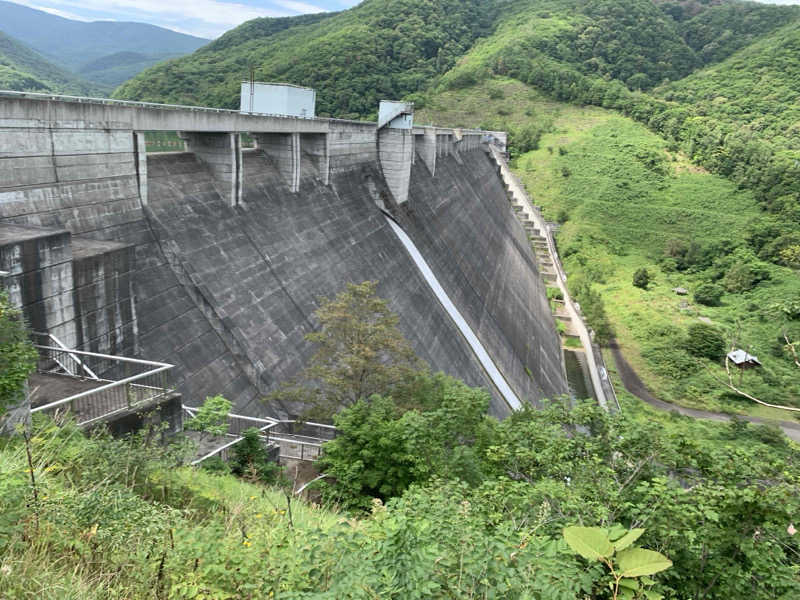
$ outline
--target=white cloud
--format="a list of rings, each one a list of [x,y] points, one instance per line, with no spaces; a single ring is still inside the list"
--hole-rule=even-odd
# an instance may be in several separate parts
[[[295,12],[304,14],[326,12],[326,9],[308,3],[291,0],[274,0],[274,3]]]
[[[276,8],[253,6],[236,2],[227,2],[220,0],[52,0],[48,3],[56,8],[44,8],[28,0],[15,0],[19,3],[68,18],[87,20],[76,15],[76,11],[87,11],[101,15],[97,19],[127,20],[145,22],[206,37],[214,37],[248,20],[260,17],[270,17],[289,16],[299,13],[324,12],[325,9],[307,3],[294,0],[275,0]]]
[[[88,22],[93,20],[71,12],[69,12],[25,2],[23,0],[17,0],[17,3],[24,4],[32,8],[67,19]]]

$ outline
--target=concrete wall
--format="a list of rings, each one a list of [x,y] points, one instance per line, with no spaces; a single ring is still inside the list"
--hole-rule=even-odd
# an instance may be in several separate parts
[[[72,237],[72,291],[76,325],[77,342],[75,347],[94,352],[132,356],[138,353],[133,284],[135,272],[135,255],[133,246],[112,242],[103,242]]]
[[[81,98],[76,100],[53,99],[47,95],[0,91],[0,127],[39,127],[47,123],[57,122],[63,128],[94,128],[100,130],[167,131],[215,132],[221,133],[276,132],[326,133],[329,129],[329,120],[286,116],[281,117],[245,114],[231,110]]]
[[[66,231],[0,223],[0,269],[11,273],[5,282],[11,301],[21,307],[32,330],[51,333],[67,346],[103,353],[135,354],[137,349],[132,276],[134,265],[133,247],[115,242],[102,242],[74,236]]]
[[[349,281],[374,280],[400,317],[400,327],[418,353],[433,366],[475,385],[491,386],[476,359],[416,269],[380,211],[393,197],[380,165],[376,124],[307,119],[313,126],[301,129],[295,119],[259,121],[250,132],[268,131],[270,140],[290,139],[291,179],[282,165],[287,149],[264,143],[259,150],[242,152],[235,143],[237,127],[253,122],[225,113],[208,112],[44,101],[10,101],[0,96],[0,225],[23,224],[67,229],[76,237],[119,242],[120,247],[98,248],[70,263],[73,277],[79,280],[71,302],[80,304],[76,322],[85,314],[107,331],[109,343],[134,339],[140,356],[176,364],[176,380],[186,403],[197,405],[208,395],[223,393],[245,414],[284,416],[300,410],[289,405],[263,406],[258,399],[284,379],[297,374],[313,352],[303,337],[316,326],[313,314],[321,296],[335,295]],[[511,216],[503,187],[482,151],[455,139],[452,130],[433,130],[414,137],[435,143],[422,146],[410,177],[409,209],[397,214],[518,394],[534,400],[564,388],[557,341],[541,285],[521,230]],[[147,129],[188,130],[192,152],[143,156],[135,131],[144,122]],[[104,337],[82,322],[83,342]],[[491,410],[501,416],[508,410],[496,393]],[[42,130],[63,141],[48,150]]]
[[[21,308],[30,327],[35,331],[50,331],[67,344],[74,344],[77,340],[76,328],[74,318],[71,234],[67,231],[8,225],[0,227],[0,269],[9,273],[3,282],[12,303]]]
[[[296,192],[299,188],[301,163],[300,133],[294,133],[285,134],[279,133],[253,134],[258,148],[273,161],[279,173],[292,192]]]
[[[374,124],[368,123],[358,123],[343,121],[332,121],[330,125],[329,140],[330,164],[331,174],[339,173],[365,164],[377,162],[377,149],[376,128]]]
[[[179,132],[186,145],[186,149],[194,154],[207,165],[212,174],[219,193],[233,207],[241,201],[242,174],[241,169],[241,145],[239,133],[213,133]],[[290,136],[298,134],[282,134]]]
[[[496,166],[482,149],[455,154],[438,158],[435,177],[418,161],[413,167],[408,205],[397,214],[404,228],[426,258],[442,284],[519,396],[535,400],[568,392],[563,375],[560,345],[546,297],[546,291],[525,233],[514,216],[502,180],[498,177]]]
[[[436,161],[437,153],[436,148],[437,137],[434,130],[427,128],[419,132],[415,132],[415,152],[427,168],[430,175],[435,175]]]
[[[387,127],[379,130],[378,135],[378,140],[380,163],[383,175],[396,204],[403,204],[407,201],[411,172],[412,158],[414,154],[414,135],[410,129],[392,128]]]

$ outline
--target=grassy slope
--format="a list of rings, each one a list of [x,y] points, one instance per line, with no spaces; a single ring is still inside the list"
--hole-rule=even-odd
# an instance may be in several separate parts
[[[371,515],[353,518],[336,511],[295,500],[288,513],[283,491],[248,483],[229,475],[215,475],[200,469],[173,466],[176,459],[158,458],[154,446],[84,437],[71,426],[61,430],[36,420],[30,443],[38,498],[32,496],[26,451],[20,436],[0,441],[0,588],[3,598],[53,600],[116,600],[174,598],[404,598],[413,596],[389,591],[410,583],[417,589],[434,579],[444,587],[438,594],[421,592],[412,597],[476,597],[467,593],[460,595],[462,573],[486,575],[487,559],[507,565],[491,571],[495,585],[504,576],[532,581],[544,572],[541,597],[570,598],[570,584],[586,570],[574,558],[556,557],[538,541],[546,523],[563,521],[565,515],[531,507],[516,506],[515,500],[492,499],[492,492],[480,491],[475,498],[488,494],[472,511],[462,488],[447,487],[455,495],[434,500],[434,494],[417,496],[384,507],[378,502]],[[765,467],[779,456],[789,473],[795,459],[789,446],[764,427],[750,427],[732,436],[731,427],[653,411],[623,392],[619,395],[626,417],[646,431],[651,426],[696,448],[704,458],[713,449],[733,458],[754,450]],[[546,498],[561,486],[560,479],[526,498],[548,505]],[[544,438],[538,451],[549,457],[561,442]],[[674,550],[688,545],[680,528],[668,542]],[[654,527],[664,509],[656,504],[647,514],[649,528]],[[501,483],[497,490],[524,491]],[[498,513],[485,514],[485,506],[497,506]],[[564,571],[561,580],[547,575]],[[716,498],[722,490],[706,490]],[[430,490],[447,485],[436,481]]]
[[[514,166],[533,197],[551,219],[563,208],[571,215],[558,237],[562,254],[575,253],[564,260],[569,274],[579,279],[588,268],[600,272],[606,283],[596,287],[603,292],[606,309],[628,357],[658,398],[688,406],[741,412],[776,418],[792,418],[783,412],[766,409],[726,396],[710,374],[725,376],[722,367],[706,363],[701,367],[683,351],[676,347],[685,328],[700,317],[709,318],[732,335],[740,325],[740,336],[763,361],[771,378],[766,382],[754,373],[746,374],[744,387],[773,402],[800,404],[800,385],[795,367],[785,358],[774,356],[771,351],[777,328],[767,307],[774,299],[800,296],[800,280],[790,270],[771,266],[773,279],[742,295],[725,295],[722,307],[704,307],[674,295],[671,289],[679,285],[692,289],[697,281],[691,275],[661,272],[656,263],[667,239],[696,237],[705,241],[742,240],[749,220],[760,214],[752,195],[722,178],[705,173],[677,153],[668,151],[666,142],[631,120],[604,109],[577,107],[547,100],[528,86],[511,80],[493,80],[472,88],[436,95],[418,115],[417,121],[469,126],[500,117],[511,123],[534,121],[550,125],[551,131],[543,136],[538,149],[517,158]],[[631,286],[633,270],[645,265],[657,277],[646,292]],[[653,162],[669,172],[664,177],[646,166]],[[690,305],[681,310],[682,299]]]

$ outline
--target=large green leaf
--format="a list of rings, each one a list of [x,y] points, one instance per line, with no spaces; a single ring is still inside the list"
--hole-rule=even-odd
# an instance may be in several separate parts
[[[654,574],[664,570],[672,566],[672,561],[660,553],[650,550],[638,548],[629,548],[618,553],[617,560],[622,577],[637,577]]]
[[[627,548],[634,542],[644,533],[645,529],[641,528],[631,530],[621,537],[613,542],[614,549],[618,552]]]
[[[614,548],[609,539],[605,529],[596,527],[586,527],[572,526],[566,527],[563,531],[564,539],[571,549],[578,554],[583,557],[590,560],[597,560],[611,556],[614,550]]]

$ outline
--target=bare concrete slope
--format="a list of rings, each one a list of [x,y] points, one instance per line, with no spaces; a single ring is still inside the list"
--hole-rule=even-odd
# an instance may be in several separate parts
[[[253,387],[265,393],[285,379],[298,373],[314,351],[303,337],[317,325],[313,314],[321,297],[334,295],[349,281],[377,280],[380,294],[400,316],[400,327],[420,356],[435,368],[462,378],[471,384],[492,388],[478,363],[387,225],[375,201],[381,194],[382,179],[374,166],[367,165],[334,176],[331,188],[310,177],[303,179],[299,193],[293,194],[270,161],[260,153],[246,153],[244,204],[233,209],[215,193],[204,167],[191,154],[153,155],[148,160],[150,201],[146,211],[160,246],[175,271],[195,296],[206,302],[205,318],[218,326],[220,340],[234,356]],[[237,402],[237,410],[253,414],[264,413],[264,407],[246,395]],[[142,339],[143,349],[161,355],[168,340]],[[492,412],[506,414],[503,400],[496,398]],[[145,329],[150,329],[146,310],[139,315]]]
[[[561,367],[560,344],[530,244],[510,207],[502,180],[497,174],[495,165],[482,150],[475,150],[437,159],[436,176],[432,178],[420,159],[413,166],[408,207],[401,215],[403,225],[436,273],[438,278],[520,397],[536,400],[566,393]]]

